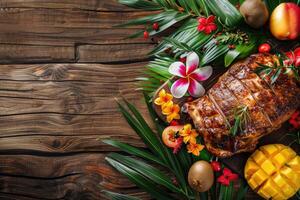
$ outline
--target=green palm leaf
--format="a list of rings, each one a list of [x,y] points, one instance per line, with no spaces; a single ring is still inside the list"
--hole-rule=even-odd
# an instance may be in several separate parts
[[[139,187],[146,191],[153,197],[157,199],[161,199],[172,200],[173,198],[164,191],[163,192],[162,188],[157,188],[157,185],[152,181],[151,181],[147,178],[139,173],[135,170],[130,168],[116,160],[108,156],[108,157],[105,158],[108,163],[109,163],[116,169],[121,173],[124,175],[131,181]]]

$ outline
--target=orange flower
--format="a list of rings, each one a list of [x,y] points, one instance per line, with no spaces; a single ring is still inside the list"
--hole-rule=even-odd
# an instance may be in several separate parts
[[[157,105],[163,105],[169,102],[173,99],[173,96],[171,94],[167,93],[166,92],[163,88],[159,93],[159,97],[155,99],[154,103]]]
[[[193,155],[198,156],[200,155],[200,150],[201,152],[204,148],[204,145],[199,144],[195,143],[189,143],[187,146],[188,153],[192,153]]]
[[[188,143],[188,142],[192,143],[196,143],[196,138],[198,135],[198,134],[195,129],[192,129],[191,124],[186,124],[184,127],[179,133],[183,138],[184,143]]]
[[[162,109],[162,114],[167,115],[167,120],[169,123],[174,119],[180,119],[180,117],[179,113],[180,109],[179,105],[175,104],[174,105],[172,101],[169,102],[165,104],[163,104]]]

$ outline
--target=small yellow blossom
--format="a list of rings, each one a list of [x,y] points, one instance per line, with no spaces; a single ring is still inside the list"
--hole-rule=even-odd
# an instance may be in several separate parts
[[[169,102],[173,99],[173,96],[171,94],[167,93],[166,93],[165,89],[162,89],[159,93],[159,97],[155,99],[154,103],[157,105],[163,105]]]
[[[189,143],[187,146],[188,153],[191,153],[196,156],[199,156],[201,151],[204,149],[204,145],[199,144],[195,143]]]
[[[198,135],[198,134],[194,128],[193,130],[191,124],[186,124],[183,129],[179,132],[180,136],[184,137],[183,138],[184,143],[188,143],[188,142],[192,143],[196,143],[196,138]]]
[[[162,114],[167,115],[167,122],[169,122],[169,123],[174,119],[180,119],[180,117],[179,113],[180,109],[179,105],[175,104],[171,101],[167,103],[162,106]]]

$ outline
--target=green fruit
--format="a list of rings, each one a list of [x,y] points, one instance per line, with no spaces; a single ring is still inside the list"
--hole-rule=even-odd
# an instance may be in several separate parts
[[[246,23],[250,26],[254,28],[258,28],[264,25],[267,21],[269,17],[269,13],[267,8],[265,4],[262,0],[247,0],[241,5],[240,10],[240,11],[245,20]]]

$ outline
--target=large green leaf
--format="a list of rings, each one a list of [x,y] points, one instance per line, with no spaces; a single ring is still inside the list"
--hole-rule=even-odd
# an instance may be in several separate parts
[[[113,140],[107,139],[103,139],[105,140],[100,140],[103,142],[112,146],[119,148],[123,151],[131,155],[134,155],[140,157],[149,161],[155,162],[156,163],[162,166],[165,166],[165,163],[161,161],[158,157],[152,154],[145,150],[143,150],[139,148],[134,147],[128,144]]]
[[[163,8],[160,5],[153,1],[141,0],[118,0],[118,2],[129,7],[136,8],[136,9],[149,10],[159,10]]]
[[[202,32],[197,31],[198,21],[195,19],[190,19],[184,23],[180,28],[168,37],[170,40],[175,41],[178,43],[184,44],[190,47],[190,49],[196,52],[199,52],[201,48],[213,38],[213,34],[207,35]],[[159,54],[169,48],[172,48],[173,52],[176,53],[182,53],[182,51],[175,45],[166,40],[167,41],[162,41],[151,53],[150,51],[150,55],[155,55]]]
[[[230,66],[233,62],[235,60],[238,58],[244,58],[251,54],[257,47],[256,43],[254,42],[253,42],[249,44],[243,44],[237,45],[235,49],[233,50],[228,51],[224,58],[225,67],[226,67]]]
[[[147,146],[154,154],[159,156],[162,158],[164,158],[164,156],[161,150],[161,146],[162,146],[156,136],[150,128],[146,127],[143,126],[135,117],[131,116],[129,112],[125,109],[126,108],[119,103],[118,104],[121,111],[121,112],[126,120],[129,124],[135,131],[140,137]]]
[[[165,192],[162,188],[158,188],[156,184],[152,181],[150,180],[146,177],[142,175],[135,170],[130,168],[116,160],[112,159],[114,158],[106,157],[106,161],[108,162],[116,169],[121,173],[124,175],[131,181],[139,187],[146,191],[153,197],[157,199],[160,199],[173,200],[173,197],[172,197]]]
[[[169,176],[166,175],[159,170],[149,165],[142,161],[132,158],[115,153],[110,153],[108,157],[113,159],[126,166],[129,167],[157,184],[163,186],[171,191],[176,193],[179,194],[186,195],[179,188],[174,185]]]
[[[210,1],[206,1],[206,5],[209,7],[210,11],[216,15],[218,17],[219,17],[223,24],[231,28],[235,27],[240,24],[243,18],[239,11],[227,0],[208,0]]]

